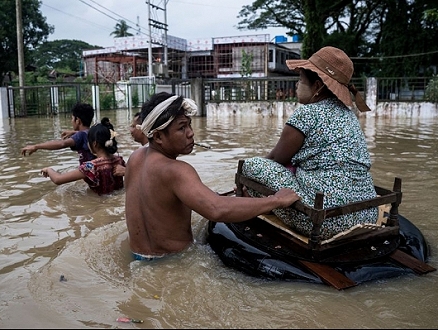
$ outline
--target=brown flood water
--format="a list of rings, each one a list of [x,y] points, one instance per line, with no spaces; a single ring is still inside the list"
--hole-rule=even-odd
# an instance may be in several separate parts
[[[62,129],[70,129],[70,116],[61,115],[53,118],[21,118],[0,120],[0,328],[438,328],[438,271],[422,276],[411,275],[368,283],[340,292],[324,285],[295,282],[271,282],[251,277],[225,266],[205,242],[207,221],[195,213],[192,220],[196,244],[179,255],[152,263],[132,261],[127,243],[127,233],[124,221],[124,191],[103,198],[88,192],[83,181],[57,186],[38,174],[41,167],[52,166],[59,171],[77,167],[77,154],[69,150],[48,151],[40,150],[28,157],[22,157],[19,150],[27,144],[59,138]],[[431,246],[430,264],[438,268],[438,147],[438,118],[379,118],[368,116],[361,119],[373,160],[372,173],[376,184],[391,189],[395,175],[402,178],[403,200],[399,212],[419,227]],[[234,175],[239,159],[267,153],[278,139],[285,119],[254,117],[193,118],[196,141],[212,146],[209,150],[197,146],[191,155],[180,157],[195,167],[206,184],[217,192],[226,192],[234,188]],[[132,151],[138,147],[131,139],[128,128],[134,110],[102,111],[97,117],[109,116],[117,130],[120,154],[127,160]],[[115,322],[121,316],[144,320],[142,324]],[[68,281],[59,281],[62,274]]]

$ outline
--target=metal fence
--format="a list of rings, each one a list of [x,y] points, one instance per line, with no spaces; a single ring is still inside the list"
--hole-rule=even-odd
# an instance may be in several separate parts
[[[173,79],[166,82],[147,84],[124,82],[115,84],[109,83],[95,85],[91,83],[78,83],[17,87],[7,87],[9,117],[14,117],[38,115],[47,115],[61,113],[69,113],[73,105],[77,102],[82,102],[94,104],[93,99],[99,100],[99,109],[120,109],[132,107],[139,107],[150,98],[152,94],[163,90],[187,97],[191,97],[191,85],[194,81],[187,79]],[[295,93],[298,76],[289,77],[210,79],[203,79],[204,91],[204,102],[228,102],[275,101],[296,101]],[[424,101],[425,91],[432,77],[416,77],[410,78],[397,77],[393,78],[376,78],[377,84],[377,102],[401,102]],[[361,94],[366,97],[366,78],[355,78],[351,80]]]
[[[205,100],[208,102],[222,102],[227,101],[240,102],[248,102],[258,100],[271,101],[275,100],[284,101],[296,101],[296,94],[295,96],[296,87],[299,77],[295,76],[293,77],[245,78],[222,79],[208,79],[204,80],[205,92]],[[352,81],[360,92],[365,93],[366,79],[358,78],[354,78]]]
[[[8,109],[9,117],[18,117],[38,115],[51,115],[60,113],[69,112],[75,103],[79,102],[83,102],[92,104],[93,94],[93,84],[71,83],[69,84],[38,85],[34,86],[16,87],[9,86],[7,89]],[[114,108],[115,104],[111,101],[110,108]],[[105,101],[105,92],[101,94]],[[111,86],[111,90],[114,88]]]
[[[69,113],[74,104],[80,102],[94,104],[97,99],[101,110],[118,109],[122,109],[132,107],[141,107],[157,89],[157,84],[131,82],[120,82],[118,83],[106,83],[97,85],[92,83],[74,83],[62,84],[62,83],[38,85],[22,87],[7,86],[8,111],[9,117],[18,117],[38,115],[51,115],[61,113]],[[190,97],[190,80],[170,82],[172,84],[165,88],[166,91]]]
[[[424,101],[424,97],[426,89],[432,78],[433,77],[414,77],[410,78],[402,77],[395,77],[391,78],[377,78],[377,102],[394,101],[402,102],[411,101]]]

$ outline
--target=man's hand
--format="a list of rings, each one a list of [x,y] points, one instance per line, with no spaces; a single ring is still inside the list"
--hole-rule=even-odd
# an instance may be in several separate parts
[[[41,173],[45,178],[49,177],[48,171],[49,169],[47,166],[45,169],[44,167],[41,171]]]
[[[37,151],[39,149],[35,146],[37,145],[29,145],[27,146],[23,148],[22,147],[21,154],[24,156],[26,156],[26,153],[27,151],[29,156],[33,153]]]
[[[279,199],[280,203],[282,204],[281,208],[283,208],[290,207],[292,204],[301,199],[301,197],[294,191],[288,188],[281,188],[280,190],[276,192],[273,196]]]
[[[72,130],[65,130],[61,132],[61,137],[62,139],[66,139],[69,138],[77,132],[78,131]]]

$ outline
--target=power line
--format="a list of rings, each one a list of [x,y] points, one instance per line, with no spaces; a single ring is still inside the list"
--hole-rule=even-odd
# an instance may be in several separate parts
[[[93,0],[89,0],[102,8],[115,15],[126,21],[133,23],[135,25],[136,25],[141,28],[148,30],[148,28],[143,27],[132,21],[112,11],[104,6],[100,4],[99,4]],[[115,18],[103,12],[103,11],[88,3],[83,0],[78,0],[93,9],[116,21],[118,22],[121,20],[116,18]],[[141,32],[143,31],[138,31],[138,33],[146,36],[149,37],[149,33]],[[129,26],[128,25],[129,28],[134,29],[133,27]],[[159,37],[157,33],[157,35],[157,40]]]
[[[97,8],[88,3],[87,3],[83,0],[78,0],[81,2],[97,11],[110,18],[118,22],[119,20],[120,22],[120,20],[111,16]],[[118,16],[123,18],[122,16],[118,15]],[[107,9],[104,7],[103,7],[103,8]],[[109,11],[108,8],[107,10]]]
[[[101,28],[108,29],[106,26],[104,26],[94,23],[96,22],[89,21],[81,17],[65,12],[59,9],[53,7],[44,3],[41,3],[45,6],[56,11],[60,12],[64,14],[78,19],[88,23],[91,25],[93,25]]]
[[[359,60],[381,60],[385,59],[402,58],[411,57],[422,56],[431,54],[438,53],[438,49],[437,51],[434,51],[422,53],[413,54],[399,55],[388,56],[370,57],[350,57],[350,59]]]
[[[102,8],[115,15],[119,17],[119,18],[117,18],[106,13],[98,8],[87,2],[83,0],[78,0],[87,6],[95,10],[111,19],[119,23],[121,18],[122,19],[128,22],[130,22],[139,27],[143,29],[148,30],[147,28],[143,27],[136,23],[114,12],[102,5],[93,0],[89,0]],[[90,21],[86,20],[81,17],[76,16],[61,10],[45,4],[42,4],[45,6],[52,9],[72,17],[77,18],[90,24],[109,30],[108,28]],[[140,34],[145,35],[143,36],[149,37],[149,33],[146,33],[133,28],[133,27],[128,25],[129,28],[136,30]]]
[[[140,26],[136,23],[114,12],[102,5],[93,0],[89,0],[102,8],[115,15],[119,17],[128,22],[132,22],[131,23],[144,29],[144,27]],[[80,0],[80,1],[94,9],[106,15],[106,14],[94,7],[89,4],[88,4],[82,0]],[[107,15],[109,17],[113,19],[115,19],[114,18]],[[129,26],[128,27],[133,29],[133,27]],[[120,20],[116,19],[114,20],[118,21]]]

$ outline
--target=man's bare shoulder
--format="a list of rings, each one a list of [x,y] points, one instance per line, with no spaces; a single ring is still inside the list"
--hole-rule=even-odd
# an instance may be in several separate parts
[[[147,151],[147,148],[145,147],[140,147],[132,152],[129,158],[132,159],[142,157],[144,157]]]
[[[179,160],[177,159],[172,162],[167,164],[168,166],[166,169],[167,172],[171,174],[172,179],[181,183],[187,181],[193,184],[198,181],[200,182],[200,177],[196,170],[192,165],[188,163],[183,160]]]

